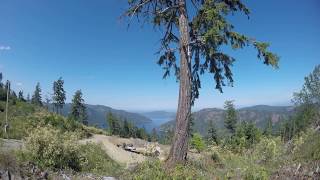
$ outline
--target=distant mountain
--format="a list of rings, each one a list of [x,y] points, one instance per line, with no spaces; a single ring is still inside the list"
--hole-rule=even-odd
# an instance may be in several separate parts
[[[99,105],[92,105],[86,104],[87,111],[88,117],[88,121],[89,125],[93,125],[97,126],[101,128],[105,128],[107,127],[106,118],[109,112],[110,112],[115,116],[118,118],[122,119],[126,119],[134,124],[139,127],[144,127],[150,126],[151,123],[152,125],[152,120],[140,114],[129,112],[122,110],[113,109],[113,108],[107,106]],[[62,113],[64,116],[68,116],[71,110],[71,104],[69,103],[64,106]]]
[[[238,114],[239,121],[251,121],[255,123],[258,127],[263,128],[267,125],[267,120],[271,118],[273,124],[277,124],[280,121],[289,117],[293,114],[293,107],[287,106],[276,106],[258,105],[256,106],[241,108],[237,110]],[[223,109],[213,108],[207,108],[193,113],[194,123],[193,129],[197,131],[204,135],[206,134],[208,125],[210,121],[213,121],[220,130],[224,130],[224,115],[225,111]],[[164,131],[175,126],[175,121],[170,121],[160,126],[160,130]]]

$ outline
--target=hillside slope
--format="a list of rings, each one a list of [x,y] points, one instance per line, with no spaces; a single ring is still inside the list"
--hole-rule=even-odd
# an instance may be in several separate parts
[[[100,128],[106,128],[107,126],[106,120],[107,118],[108,113],[110,112],[115,116],[120,119],[126,119],[131,122],[133,122],[136,126],[141,127],[145,126],[146,127],[152,124],[152,120],[142,115],[136,113],[128,112],[127,111],[114,109],[110,107],[101,105],[92,105],[86,104],[87,111],[88,117],[88,121],[89,125],[92,125],[97,126]],[[67,103],[64,107],[62,111],[63,116],[68,116],[71,110],[71,104]],[[52,106],[51,105],[50,110],[52,110]]]
[[[289,106],[276,106],[259,105],[255,106],[242,108],[237,110],[238,114],[239,121],[250,121],[255,122],[256,125],[261,128],[265,127],[266,123],[267,123],[268,119],[271,119],[274,125],[280,121],[288,118],[293,112],[293,108]],[[216,108],[207,108],[193,113],[194,123],[193,129],[199,132],[203,135],[206,135],[208,125],[210,121],[213,121],[218,128],[224,130],[224,110]],[[161,126],[161,130],[164,131],[169,128],[173,128],[175,124],[173,120],[166,123]]]

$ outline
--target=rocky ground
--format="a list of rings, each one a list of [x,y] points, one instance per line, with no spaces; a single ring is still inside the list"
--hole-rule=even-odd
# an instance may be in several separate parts
[[[307,163],[301,164],[301,163],[283,167],[278,170],[277,172],[272,175],[271,179],[286,180],[311,180],[309,179],[316,180],[320,180],[320,161],[316,161],[314,162]]]

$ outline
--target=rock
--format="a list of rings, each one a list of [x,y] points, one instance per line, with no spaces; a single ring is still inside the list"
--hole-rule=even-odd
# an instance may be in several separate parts
[[[112,177],[103,177],[102,180],[116,180],[116,178]]]
[[[71,180],[71,177],[70,179],[67,175],[63,174],[62,173],[63,180]]]

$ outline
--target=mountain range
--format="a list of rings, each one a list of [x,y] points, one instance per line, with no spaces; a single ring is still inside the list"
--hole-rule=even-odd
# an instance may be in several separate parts
[[[136,113],[129,112],[122,110],[114,109],[110,107],[102,105],[93,105],[85,104],[88,117],[88,121],[89,125],[96,126],[102,128],[106,128],[107,126],[107,117],[110,111],[115,117],[116,117],[123,120],[125,119],[131,122],[135,125],[139,127],[144,127],[151,126],[152,124],[152,120],[140,114]],[[68,116],[71,110],[71,105],[72,104],[69,103],[65,104],[62,110],[62,114],[65,116]]]
[[[259,105],[237,109],[237,115],[239,121],[251,121],[255,123],[258,127],[263,128],[266,126],[268,119],[272,119],[271,120],[274,125],[278,124],[281,120],[287,119],[294,113],[294,108],[290,106],[275,106]],[[207,134],[208,126],[210,121],[214,122],[217,128],[224,131],[224,120],[225,110],[216,108],[207,108],[193,113],[193,129],[203,135]],[[175,121],[173,120],[161,125],[160,130],[162,131],[166,131],[169,129],[173,129],[175,125]]]
[[[165,131],[169,129],[173,129],[175,125],[175,121],[174,121],[176,114],[175,112],[160,111],[142,112],[139,113],[129,112],[122,110],[114,109],[110,107],[101,105],[92,105],[86,104],[89,125],[96,126],[102,128],[107,128],[106,120],[109,112],[118,118],[123,120],[126,119],[134,124],[139,127],[145,127],[149,133],[153,127],[161,130],[159,131]],[[258,127],[262,128],[266,126],[268,119],[271,119],[274,125],[278,123],[282,120],[287,119],[292,115],[294,111],[293,107],[289,106],[276,106],[259,105],[237,109],[238,121],[251,121],[255,123]],[[213,121],[216,126],[221,130],[225,129],[224,128],[224,116],[225,112],[223,109],[215,108],[206,108],[193,113],[193,123],[194,121],[193,129],[198,132],[204,135],[206,134],[208,125],[210,121]],[[66,116],[70,113],[71,109],[71,104],[67,103],[62,110],[62,114]]]

